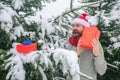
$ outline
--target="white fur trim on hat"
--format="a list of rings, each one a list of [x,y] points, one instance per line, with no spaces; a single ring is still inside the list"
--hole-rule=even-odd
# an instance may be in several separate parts
[[[81,24],[86,27],[90,27],[90,23],[84,20],[79,18],[75,18],[72,23],[72,24],[77,23]]]

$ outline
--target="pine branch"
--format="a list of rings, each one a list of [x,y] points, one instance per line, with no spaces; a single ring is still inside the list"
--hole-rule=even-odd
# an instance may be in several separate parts
[[[84,4],[76,8],[71,9],[66,12],[64,12],[61,16],[65,15],[70,13],[81,9],[85,7],[91,7],[97,4],[103,2],[101,0],[99,1],[87,3],[82,3]],[[54,22],[59,18],[61,17],[59,16],[55,18],[54,21]],[[72,2],[72,1],[71,0],[71,2]]]
[[[81,3],[85,6],[86,5],[87,6],[91,5],[95,5],[99,3],[103,2],[103,0],[98,0],[100,1],[91,2],[85,3]]]
[[[107,65],[112,67],[118,69],[118,67],[109,63],[106,63]]]
[[[70,7],[71,11],[73,7],[73,0],[71,0]]]
[[[93,80],[93,78],[83,73],[79,72],[80,75],[85,77],[91,80]]]

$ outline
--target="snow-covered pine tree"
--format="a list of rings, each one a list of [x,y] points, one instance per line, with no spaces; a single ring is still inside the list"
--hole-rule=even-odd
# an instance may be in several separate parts
[[[43,72],[38,72],[43,70],[39,67],[39,70],[36,68],[35,67],[32,63],[22,64],[21,60],[19,60],[20,58],[19,56],[12,54],[8,55],[7,52],[11,47],[12,49],[12,44],[16,42],[18,43],[22,42],[22,41],[27,39],[32,41],[34,42],[38,42],[36,41],[44,38],[41,38],[41,34],[40,34],[42,31],[38,29],[42,25],[36,23],[34,20],[29,19],[30,16],[33,16],[37,13],[35,12],[41,10],[44,5],[43,3],[46,3],[54,1],[55,0],[1,0],[0,5],[0,35],[1,33],[0,40],[0,73],[1,71],[0,76],[1,76],[0,79],[2,80],[9,79],[13,80],[17,79],[22,80],[26,79],[27,80],[33,80],[33,77],[35,80],[42,79],[42,77],[40,73],[42,73]],[[17,70],[18,68],[18,73],[21,71],[23,71],[20,74],[15,73],[14,71]],[[21,61],[21,65],[17,66],[17,61],[20,61],[19,64]],[[5,61],[5,60],[9,61],[10,59],[11,63],[11,64]],[[39,49],[41,48],[41,44],[39,44]],[[12,56],[14,55],[15,56],[18,58],[15,60],[15,57]],[[24,74],[25,72],[24,69],[25,69],[26,70],[26,74]],[[49,76],[53,76],[52,75],[48,73]],[[15,66],[17,67],[19,67],[15,69],[14,70]],[[49,68],[51,70],[45,70],[48,71],[53,70]],[[14,59],[16,62],[14,64]],[[8,68],[4,68],[8,66]],[[49,59],[47,58],[46,58],[44,59]],[[49,60],[46,61],[49,62]],[[37,65],[42,65],[40,64],[39,64]],[[24,66],[24,68],[23,70],[23,66]],[[44,76],[43,80],[45,78]],[[44,34],[43,37],[45,36]],[[44,29],[43,31],[45,31]],[[10,53],[12,53],[11,51]],[[43,62],[42,64],[44,64]],[[23,76],[20,76],[21,75]]]
[[[105,55],[107,62],[112,64],[114,65],[109,66],[107,73],[103,76],[98,79],[119,78],[119,53],[119,34],[119,15],[113,14],[118,11],[118,14],[120,10],[119,8],[120,0],[115,0],[111,1],[107,0],[104,1],[100,0],[87,0],[83,2],[80,0],[75,0],[73,1],[71,0],[70,9],[69,9],[58,16],[48,20],[49,21],[43,21],[42,16],[38,16],[41,17],[37,21],[33,19],[33,15],[36,15],[36,11],[42,10],[42,8],[44,5],[43,3],[54,1],[54,0],[26,0],[9,0],[11,1],[5,0],[1,0],[0,9],[0,33],[4,36],[0,36],[0,61],[1,59],[0,67],[0,71],[4,72],[0,73],[1,79],[4,80],[6,77],[12,80],[16,78],[11,75],[15,72],[14,67],[15,69],[15,65],[18,62],[25,63],[20,67],[15,70],[20,69],[17,71],[22,71],[22,76],[23,76],[22,80],[24,79],[28,79],[32,80],[34,78],[35,80],[42,79],[46,80],[47,77],[50,80],[52,80],[54,76],[55,78],[60,77],[68,79],[68,75],[71,76],[71,73],[64,74],[62,73],[67,71],[65,70],[68,69],[70,72],[70,68],[66,68],[62,72],[63,68],[63,67],[58,66],[54,65],[56,64],[55,60],[57,56],[55,57],[56,56],[52,54],[56,52],[63,54],[58,56],[64,56],[64,60],[68,57],[66,56],[68,51],[65,50],[66,54],[59,52],[61,51],[64,49],[59,49],[55,51],[54,50],[59,47],[65,47],[66,40],[67,42],[67,38],[71,33],[72,32],[68,32],[71,28],[71,19],[72,19],[78,15],[79,15],[85,11],[92,17],[89,19],[91,23],[97,25],[98,27],[101,31],[101,37],[100,42],[101,40],[105,53]],[[37,42],[39,51],[34,52],[29,55],[25,56],[21,55],[15,51],[15,47],[16,43],[15,42],[19,43],[27,39],[28,39],[34,42]],[[10,64],[4,62],[4,60],[11,61],[9,62],[16,60],[15,58],[16,56],[17,60],[12,67],[8,67],[6,71],[4,68],[5,64],[9,65]],[[63,64],[60,57],[59,60],[59,64]],[[115,68],[114,68],[110,66],[116,65]],[[8,73],[11,68],[11,73],[10,72],[8,76]],[[20,76],[17,76],[17,78],[22,79],[18,77]],[[48,67],[43,67],[45,66],[50,66]],[[13,75],[14,76],[18,75],[17,74]],[[114,73],[116,74],[114,76],[113,73]],[[75,4],[79,4],[78,6]],[[64,66],[68,66],[70,65],[66,65]],[[113,76],[111,76],[111,72],[112,74]],[[32,60],[29,59],[32,58]],[[20,60],[22,59],[23,61]],[[73,61],[75,60],[70,60]],[[43,62],[46,61],[48,62]]]
[[[1,38],[0,43],[3,46],[0,46],[1,52],[0,56],[0,60],[2,61],[0,65],[0,71],[4,72],[0,74],[2,76],[0,79],[5,80],[5,79],[10,80],[36,80],[40,79],[41,80],[52,80],[55,78],[60,78],[64,79],[65,78],[69,80],[71,78],[72,80],[74,79],[79,80],[79,68],[77,63],[74,63],[75,61],[77,62],[77,57],[76,53],[72,52],[70,53],[72,54],[76,57],[71,60],[72,61],[74,61],[67,64],[63,63],[65,61],[61,61],[61,58],[57,61],[60,63],[61,63],[61,68],[57,63],[55,66],[55,59],[52,59],[52,55],[54,55],[53,53],[57,52],[57,50],[54,52],[55,49],[59,47],[65,47],[65,43],[67,42],[67,37],[70,33],[71,32],[66,31],[70,29],[70,26],[67,24],[65,25],[69,27],[62,27],[61,21],[62,23],[62,17],[57,25],[52,19],[47,21],[43,19],[42,20],[42,16],[37,17],[38,21],[35,20],[37,19],[33,19],[36,14],[37,11],[40,11],[45,4],[42,3],[44,3],[54,1],[54,0],[29,0],[12,0],[8,1],[6,0],[0,2],[0,32],[2,36],[0,38]],[[25,40],[30,40],[38,44],[38,51],[36,51],[32,52],[27,55],[22,54],[16,51],[16,45],[19,43],[23,43],[21,42]],[[66,55],[63,53],[60,54],[64,54],[60,56],[62,57],[68,61],[68,57],[67,56],[69,52],[70,51],[66,51]],[[77,67],[76,69],[72,69],[72,67]],[[76,77],[73,75],[77,74]],[[70,64],[71,63],[73,64],[73,66]],[[66,67],[64,68],[64,66],[68,66]],[[64,52],[63,48],[62,51]]]

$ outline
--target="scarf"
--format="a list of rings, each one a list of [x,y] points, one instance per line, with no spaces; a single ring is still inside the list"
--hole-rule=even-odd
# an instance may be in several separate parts
[[[69,43],[77,47],[78,42],[81,37],[76,38],[78,39],[73,39],[72,35],[70,38],[69,36]]]

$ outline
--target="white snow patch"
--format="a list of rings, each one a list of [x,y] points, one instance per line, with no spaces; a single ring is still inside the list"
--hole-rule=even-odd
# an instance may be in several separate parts
[[[20,7],[23,7],[24,2],[25,4],[25,0],[12,0],[12,4],[14,7],[14,9],[18,10],[22,8]]]
[[[120,47],[120,42],[117,42],[113,44],[114,49],[119,49]]]
[[[73,51],[69,51],[65,49],[57,48],[59,49],[56,49],[53,55],[54,60],[56,65],[58,65],[59,62],[63,63],[62,64],[62,70],[64,75],[70,72],[70,73],[72,76],[72,80],[80,80],[80,75],[79,74],[80,70],[78,62],[78,58],[77,53]]]
[[[111,36],[110,41],[114,42],[117,42],[117,38],[113,37],[112,38]]]

